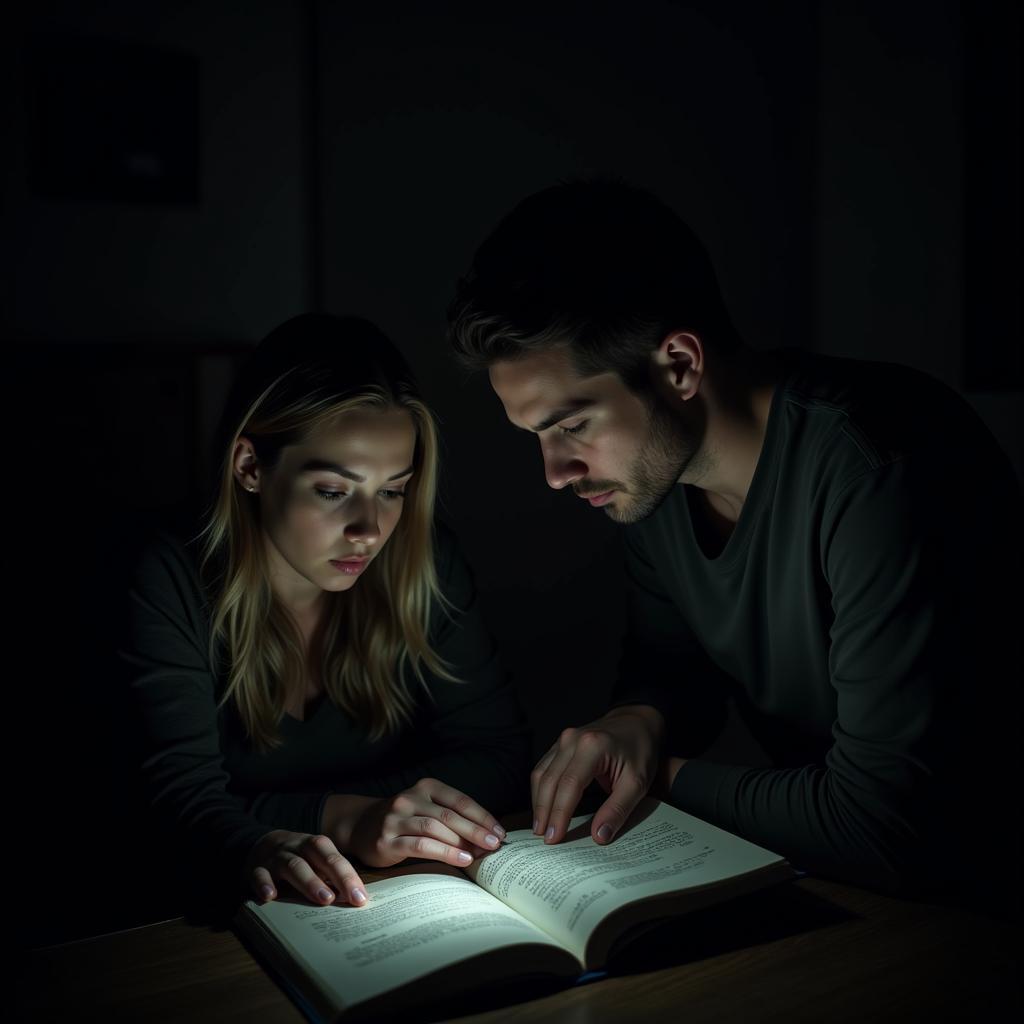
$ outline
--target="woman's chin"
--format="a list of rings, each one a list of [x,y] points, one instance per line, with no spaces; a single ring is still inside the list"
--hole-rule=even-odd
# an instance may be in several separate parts
[[[353,576],[347,577],[341,576],[324,580],[323,589],[329,592],[342,592],[351,589],[357,585],[359,581],[359,576]]]
[[[321,577],[323,589],[332,592],[339,592],[349,590],[359,582],[360,577],[364,575],[369,566],[369,562],[362,563],[353,572],[353,566],[342,563],[333,562],[329,563],[329,573]]]

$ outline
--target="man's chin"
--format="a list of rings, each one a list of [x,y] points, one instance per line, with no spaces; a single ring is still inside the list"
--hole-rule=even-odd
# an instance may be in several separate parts
[[[619,525],[626,525],[636,522],[645,517],[644,515],[637,515],[634,504],[624,497],[617,497],[602,509],[608,518]]]
[[[640,522],[654,514],[665,501],[671,492],[671,487],[658,499],[629,497],[620,495],[607,505],[602,508],[605,514],[616,523],[622,525],[628,525]]]

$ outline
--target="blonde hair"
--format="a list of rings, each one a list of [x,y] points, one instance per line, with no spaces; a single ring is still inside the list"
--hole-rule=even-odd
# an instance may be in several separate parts
[[[291,367],[272,381],[246,409],[223,451],[214,501],[198,539],[202,542],[201,572],[212,596],[210,663],[218,665],[218,646],[227,654],[227,684],[218,706],[233,700],[253,747],[264,752],[280,745],[278,730],[288,696],[303,690],[309,666],[298,627],[271,587],[258,505],[242,489],[234,475],[232,454],[241,435],[251,440],[262,467],[272,468],[286,445],[297,444],[348,410],[399,408],[409,412],[417,432],[412,476],[405,489],[402,513],[393,534],[352,589],[328,595],[320,642],[308,657],[317,659],[325,695],[367,731],[372,741],[394,732],[411,719],[415,703],[413,680],[425,687],[425,670],[444,678],[454,678],[429,643],[431,610],[442,600],[434,562],[432,524],[437,481],[438,437],[432,414],[415,392],[405,362],[387,339],[364,321],[320,317],[313,324],[374,330],[373,344],[388,346],[383,360],[366,361],[365,353],[356,356],[355,373],[343,373],[337,354],[328,364],[321,359]]]

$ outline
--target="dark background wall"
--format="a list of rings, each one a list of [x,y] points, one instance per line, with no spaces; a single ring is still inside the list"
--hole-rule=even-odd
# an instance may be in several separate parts
[[[1011,2],[693,2],[350,5],[330,2],[48,3],[22,11],[4,37],[5,121],[12,141],[3,192],[4,337],[11,350],[17,473],[6,503],[19,541],[12,564],[20,610],[15,709],[23,728],[21,828],[72,849],[102,892],[124,890],[111,857],[134,882],[146,874],[145,852],[131,849],[131,786],[118,759],[119,698],[101,667],[122,539],[136,526],[176,516],[196,497],[219,404],[240,355],[278,322],[307,308],[357,312],[376,320],[409,355],[441,420],[446,444],[443,514],[455,525],[476,571],[489,617],[543,748],[562,725],[589,719],[605,702],[618,641],[618,535],[605,518],[544,486],[537,446],[509,429],[484,379],[468,379],[450,363],[444,341],[444,308],[478,241],[515,200],[562,177],[589,172],[617,173],[653,189],[678,209],[707,243],[740,331],[755,348],[793,344],[826,352],[911,363],[963,391],[1024,473],[1019,292],[1019,15]],[[144,917],[139,901],[82,895],[52,936],[98,930]],[[90,147],[99,138],[132,139],[114,172],[89,171]],[[60,873],[60,854],[43,843],[43,871]]]

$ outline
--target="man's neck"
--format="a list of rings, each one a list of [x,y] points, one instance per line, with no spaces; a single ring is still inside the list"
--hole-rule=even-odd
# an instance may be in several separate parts
[[[697,460],[702,468],[693,479],[683,478],[682,482],[700,489],[705,502],[717,518],[734,524],[738,519],[749,492],[763,446],[773,397],[779,374],[778,360],[759,353],[745,352],[731,361],[719,364],[714,373],[706,375],[702,383],[707,411],[707,423],[703,447],[705,458]]]

